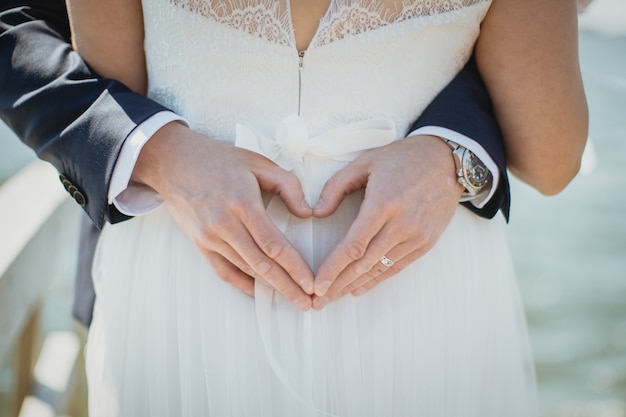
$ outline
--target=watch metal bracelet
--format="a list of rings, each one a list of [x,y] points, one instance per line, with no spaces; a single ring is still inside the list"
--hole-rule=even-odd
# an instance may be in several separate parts
[[[447,139],[443,140],[452,148],[452,153],[454,158],[457,181],[466,189],[462,196],[465,199],[476,195],[491,181],[491,173],[485,165],[475,154],[465,147]]]

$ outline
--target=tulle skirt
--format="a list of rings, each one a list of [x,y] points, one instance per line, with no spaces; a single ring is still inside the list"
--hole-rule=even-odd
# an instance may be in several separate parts
[[[503,230],[504,222],[500,215],[492,220],[481,219],[461,206],[431,252],[360,298],[349,295],[319,311],[300,312],[279,295],[257,283],[256,300],[223,282],[175,223],[164,205],[151,214],[104,229],[96,254],[93,271],[97,298],[87,348],[90,417],[125,416],[306,417],[311,416],[370,417],[508,417],[537,415],[534,372],[523,312]],[[279,211],[274,214],[288,235],[314,269],[343,236],[357,212],[362,196],[351,195],[334,215],[328,219],[300,220]],[[318,195],[323,180],[307,186],[307,194]],[[323,169],[337,170],[330,165]]]

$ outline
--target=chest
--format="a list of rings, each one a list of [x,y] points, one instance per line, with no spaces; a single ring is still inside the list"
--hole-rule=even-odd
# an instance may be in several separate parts
[[[434,97],[452,78],[469,57],[482,20],[490,4],[489,0],[325,0],[312,6],[298,4],[298,0],[143,0],[146,57],[148,66],[150,96],[186,117],[194,128],[213,137],[228,140],[233,137],[236,124],[242,121],[268,137],[274,133],[277,122],[290,114],[297,114],[303,117],[310,132],[314,135],[336,126],[373,118],[392,119],[400,136]]]
[[[412,19],[426,18],[454,12],[479,3],[489,3],[489,0],[168,0],[174,5],[272,42],[290,45],[300,52],[306,50],[311,46],[320,46],[332,41],[378,29],[393,23],[397,23]]]

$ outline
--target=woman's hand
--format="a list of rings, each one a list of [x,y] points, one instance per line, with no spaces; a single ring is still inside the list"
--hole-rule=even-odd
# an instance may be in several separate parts
[[[451,148],[440,138],[429,136],[413,136],[383,147],[368,151],[337,173],[327,182],[313,211],[316,218],[331,215],[345,196],[365,186],[365,197],[357,217],[345,237],[320,265],[315,281],[314,309],[320,309],[330,302],[350,292],[360,295],[401,270],[432,248],[450,221],[458,205],[463,188],[457,181]],[[390,267],[384,266],[380,261],[383,255],[396,262]]]
[[[280,196],[292,214],[303,218],[311,216],[312,212],[305,199],[298,179],[263,156],[236,147],[230,143],[209,139],[176,122],[165,126],[144,146],[133,174],[133,180],[151,187],[161,195],[175,220],[211,264],[221,278],[250,295],[254,296],[254,280],[258,279],[279,292],[303,311],[311,308],[314,278],[310,268],[298,252],[267,217],[260,190],[265,190]]]

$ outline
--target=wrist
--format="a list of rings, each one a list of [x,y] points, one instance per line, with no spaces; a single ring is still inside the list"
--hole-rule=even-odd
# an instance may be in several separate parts
[[[432,163],[431,167],[432,171],[432,179],[438,186],[448,190],[460,199],[465,189],[457,180],[455,160],[451,152],[450,146],[443,140],[439,137],[430,135],[421,134],[412,136],[406,139],[421,142],[420,152],[424,158],[428,158]]]
[[[170,166],[169,158],[171,158],[178,138],[182,137],[189,129],[186,125],[177,121],[173,121],[158,129],[150,139],[143,147],[138,157],[131,177],[131,181],[137,184],[148,186],[158,192],[164,176],[164,171],[167,166]]]
[[[466,201],[476,196],[486,187],[492,182],[492,176],[490,171],[487,167],[472,151],[461,145],[453,141],[443,138],[438,138],[452,150],[452,154],[455,165],[455,172],[458,182],[464,189],[461,197],[461,201]]]

